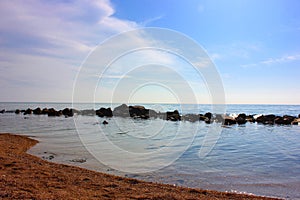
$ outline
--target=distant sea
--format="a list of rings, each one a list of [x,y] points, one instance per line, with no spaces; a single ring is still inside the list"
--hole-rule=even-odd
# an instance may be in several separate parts
[[[41,141],[28,152],[50,161],[78,166],[107,173],[136,178],[148,181],[159,182],[190,187],[198,187],[206,189],[279,197],[287,199],[300,199],[300,126],[294,125],[281,126],[277,125],[263,125],[252,123],[222,127],[217,139],[205,157],[199,157],[199,151],[205,146],[203,142],[214,124],[206,124],[202,122],[174,122],[157,119],[144,120],[138,119],[127,119],[115,117],[111,118],[102,118],[90,116],[58,117],[51,117],[40,115],[17,115],[13,113],[0,114],[0,132],[6,132],[27,135]],[[226,114],[269,114],[298,116],[300,112],[300,105],[226,105]],[[138,104],[162,112],[177,110],[182,114],[191,113],[204,113],[213,111],[211,105],[146,104]],[[33,108],[54,108],[58,110],[68,107],[72,107],[72,103],[0,103],[0,109],[11,110]],[[130,153],[144,153],[143,163],[139,160],[127,160],[115,150],[109,148],[113,145]],[[156,171],[150,170],[159,163],[163,163],[167,153],[159,150],[164,148],[172,149],[168,153],[172,155],[180,150],[178,159],[167,160],[172,162]],[[83,103],[74,105],[76,109],[98,109],[102,107],[109,107],[113,108],[121,104],[88,104]],[[135,173],[130,172],[135,166],[148,170]],[[100,156],[106,156],[103,160],[94,154],[101,151]],[[102,125],[103,120],[108,120],[108,125]],[[155,156],[147,156],[150,152],[155,152]],[[126,166],[129,171],[122,171]],[[108,139],[111,143],[107,144]],[[112,165],[108,165],[111,161]]]

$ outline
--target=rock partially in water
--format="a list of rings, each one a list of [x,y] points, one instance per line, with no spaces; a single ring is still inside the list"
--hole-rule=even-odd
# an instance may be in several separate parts
[[[181,119],[181,117],[178,111],[179,110],[175,110],[172,112],[167,112],[166,115],[166,120],[175,121],[180,121]]]
[[[104,107],[101,108],[97,110],[96,111],[96,115],[100,117],[112,117],[113,115],[111,108],[102,108]]]
[[[130,117],[136,118],[147,119],[150,117],[149,114],[149,109],[147,109],[143,106],[129,106],[129,111]]]

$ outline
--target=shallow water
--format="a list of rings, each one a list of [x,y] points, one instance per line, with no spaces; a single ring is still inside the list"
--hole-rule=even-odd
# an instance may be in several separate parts
[[[231,191],[251,193],[259,195],[275,196],[290,199],[300,199],[300,126],[270,126],[247,123],[244,127],[236,125],[222,128],[220,133],[208,138],[213,142],[203,142],[208,136],[211,130],[220,130],[214,124],[208,125],[204,123],[176,122],[163,121],[159,119],[143,120],[124,119],[116,117],[106,120],[110,123],[105,126],[101,124],[104,118],[81,116],[77,116],[73,118],[38,116],[32,115],[16,115],[12,113],[0,114],[0,132],[18,133],[34,137],[41,142],[29,151],[34,154],[45,159],[55,157],[51,161],[75,165],[104,172],[148,180],[192,187],[198,187],[223,191]],[[275,105],[227,105],[227,113],[266,114],[276,114],[280,115],[287,114],[297,116],[300,112],[300,106]],[[204,113],[212,110],[210,105],[189,105],[182,107],[177,105],[167,104],[159,105],[149,104],[145,107],[163,111],[178,109],[184,113]],[[9,110],[43,107],[61,109],[72,105],[68,104],[0,103],[0,110],[4,109]],[[87,109],[94,108],[94,104],[77,104],[76,109]],[[199,151],[206,147],[212,147],[206,156],[199,156]],[[99,104],[95,108],[114,106],[117,105]],[[81,164],[81,160],[87,161]]]

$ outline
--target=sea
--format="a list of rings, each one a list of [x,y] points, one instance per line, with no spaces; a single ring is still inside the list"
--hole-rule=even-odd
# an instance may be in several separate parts
[[[48,161],[76,166],[106,173],[143,180],[195,188],[242,193],[291,199],[300,199],[300,125],[265,125],[254,123],[247,123],[243,125],[222,126],[218,123],[212,123],[180,121],[175,122],[152,118],[147,120],[139,119],[114,117],[110,118],[101,118],[97,116],[50,117],[43,115],[26,115],[7,112],[0,115],[0,132],[26,135],[39,141],[37,145],[31,148],[28,152]],[[225,114],[230,115],[236,115],[240,113],[251,114],[269,114],[298,116],[300,112],[300,105],[225,105]],[[13,111],[17,109],[53,108],[57,109],[74,108],[81,110],[85,109],[114,108],[121,104],[87,103],[0,103],[0,110]],[[214,112],[214,105],[144,104],[139,104],[151,109],[162,112],[178,110],[181,114]],[[109,124],[102,124],[105,120]]]

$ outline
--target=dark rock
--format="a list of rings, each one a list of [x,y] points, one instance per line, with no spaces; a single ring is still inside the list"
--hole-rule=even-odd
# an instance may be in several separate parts
[[[84,110],[81,110],[79,113],[79,114],[89,116],[94,116],[96,113],[94,109],[88,109]]]
[[[33,114],[37,115],[41,115],[42,113],[41,107],[40,109],[39,107],[33,110]]]
[[[235,120],[237,123],[237,124],[241,125],[246,123],[247,122],[246,118],[246,114],[242,113],[243,114],[239,114],[237,118],[235,118]]]
[[[283,117],[279,117],[279,116],[275,118],[274,123],[280,125],[291,125],[295,118],[296,117],[285,115]]]
[[[274,124],[274,119],[275,121],[276,116],[272,114],[268,115],[263,115],[257,118],[256,121],[257,123],[261,123],[267,125],[267,124],[272,125]]]
[[[212,117],[212,113],[208,112],[207,114],[206,112],[204,116],[207,117],[210,121]]]
[[[62,111],[60,110],[61,111],[57,111],[53,108],[49,108],[51,109],[48,109],[48,116],[61,116],[62,115]]]
[[[187,114],[182,116],[182,120],[187,121],[194,122],[199,121],[200,116],[196,114]]]
[[[149,118],[149,109],[147,109],[143,106],[129,106],[129,111],[130,117],[138,118],[147,119]]]
[[[113,115],[111,108],[102,108],[104,107],[100,108],[99,110],[96,110],[96,115],[100,117],[112,117]]]
[[[102,124],[107,125],[108,123],[105,119],[102,123]]]
[[[31,114],[32,114],[32,109],[28,108],[24,113],[24,115]]]
[[[179,114],[178,110],[174,110],[173,112],[167,112],[166,115],[166,120],[176,121],[180,121],[181,120],[181,116]]]
[[[123,104],[119,106],[115,108],[114,107],[113,114],[115,116],[124,117],[128,117],[130,116],[129,111],[129,107],[125,104]]]
[[[4,109],[0,111],[1,114],[5,113],[5,109]]]
[[[67,117],[71,117],[74,116],[74,110],[72,109],[66,108],[62,110],[62,114]]]
[[[245,113],[240,113],[242,114],[239,114],[237,118],[241,118],[246,119],[246,117],[247,117]]]
[[[231,117],[225,117],[224,121],[224,125],[232,125],[237,123],[235,119]]]
[[[46,115],[48,114],[48,109],[47,108],[43,108],[41,112],[41,114]]]
[[[206,117],[202,114],[199,115],[199,119],[200,121],[204,121],[209,118]]]
[[[15,114],[20,114],[21,111],[18,109],[16,109]]]

